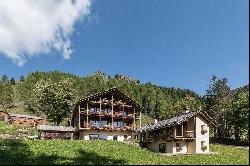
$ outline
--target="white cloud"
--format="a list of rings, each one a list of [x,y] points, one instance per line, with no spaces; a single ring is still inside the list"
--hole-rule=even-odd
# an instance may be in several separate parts
[[[74,29],[75,22],[79,20],[84,21],[90,14],[90,10],[91,0],[1,0],[0,5],[0,53],[13,60],[13,62],[21,66],[26,62],[29,57],[37,56],[42,53],[48,54],[53,49],[62,53],[63,59],[69,59],[72,52],[70,37]]]

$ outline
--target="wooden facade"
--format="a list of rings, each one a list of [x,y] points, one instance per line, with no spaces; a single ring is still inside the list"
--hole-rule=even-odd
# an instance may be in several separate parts
[[[134,101],[128,96],[116,88],[115,87],[99,93],[84,98],[79,101],[76,105],[72,115],[71,126],[76,128],[79,135],[80,139],[91,139],[90,134],[96,134],[100,135],[100,133],[106,134],[106,138],[111,138],[113,133],[120,132],[128,133],[129,136],[131,136],[132,132],[141,127],[140,125],[136,127],[136,121],[141,121],[141,106]]]
[[[38,138],[43,140],[52,139],[71,139],[72,141],[73,137],[73,134],[75,130],[75,129],[71,127],[57,126],[41,125],[40,125],[37,127],[38,131]]]

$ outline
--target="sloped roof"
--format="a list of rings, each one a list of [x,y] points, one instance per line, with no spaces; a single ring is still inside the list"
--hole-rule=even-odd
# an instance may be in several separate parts
[[[135,106],[141,109],[143,107],[139,104],[126,94],[120,90],[116,87],[114,87],[109,89],[108,89],[104,91],[91,95],[88,96],[84,98],[79,100],[81,102],[86,101],[90,99],[95,99],[100,97],[109,93],[114,92],[114,94],[117,94],[121,96],[125,99],[129,101]]]
[[[183,122],[189,121],[188,120],[188,119],[198,114],[204,117],[208,122],[214,126],[217,126],[217,123],[213,121],[213,120],[206,112],[200,110],[193,112],[189,112],[172,118],[160,121],[154,124],[149,124],[137,130],[137,131],[142,132],[151,130],[155,130],[160,128],[165,127],[177,125],[179,125]]]
[[[10,114],[10,117],[16,117],[21,118],[25,118],[38,119],[44,119],[41,117],[39,117],[31,115],[17,114]]]
[[[72,132],[76,130],[74,128],[70,126],[71,127],[57,126],[43,125],[38,125],[37,129],[39,130],[46,131],[67,131]]]
[[[117,95],[132,103],[132,105],[139,109],[142,109],[142,106],[135,101],[126,94],[121,91],[116,87],[112,87],[114,88],[111,88],[101,92],[93,94],[94,95],[90,95],[79,100],[75,106],[73,111],[73,115],[74,115],[76,108],[81,102],[84,102],[88,100],[94,99],[98,99],[98,98],[110,93],[112,93],[112,92]]]

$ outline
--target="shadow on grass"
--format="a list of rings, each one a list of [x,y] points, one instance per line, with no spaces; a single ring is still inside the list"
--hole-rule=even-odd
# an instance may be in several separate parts
[[[88,165],[125,165],[127,161],[119,159],[115,159],[109,158],[112,157],[112,153],[111,155],[110,153],[110,157],[103,156],[101,156],[97,154],[94,152],[90,152],[83,150],[79,150],[78,152],[79,156],[75,159],[75,163],[73,164]]]
[[[30,156],[29,158],[30,153],[29,148],[29,147],[21,141],[17,140],[0,140],[0,163],[1,165],[6,164],[10,165],[19,164],[17,165],[24,164],[28,164]]]
[[[81,149],[74,153],[78,154],[74,158],[70,158],[66,156],[50,155],[44,153],[44,152],[39,155],[35,155],[30,151],[29,146],[25,143],[21,141],[17,140],[0,140],[0,165],[42,165],[63,164],[85,165],[119,165],[117,164],[123,165],[127,162],[124,160],[113,159],[109,157],[99,155],[94,152],[86,151]],[[36,150],[39,151],[39,149]]]

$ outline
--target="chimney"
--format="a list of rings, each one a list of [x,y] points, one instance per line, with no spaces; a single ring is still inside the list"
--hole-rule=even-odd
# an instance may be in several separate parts
[[[186,113],[190,112],[190,106],[186,106],[185,110],[185,114]]]
[[[154,119],[154,120],[155,125],[158,121],[157,119]]]

